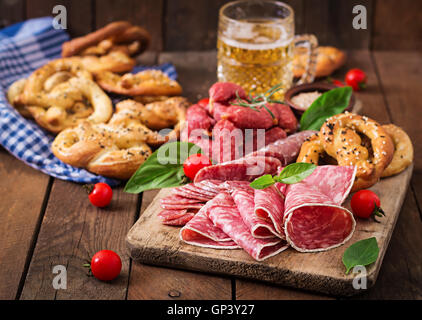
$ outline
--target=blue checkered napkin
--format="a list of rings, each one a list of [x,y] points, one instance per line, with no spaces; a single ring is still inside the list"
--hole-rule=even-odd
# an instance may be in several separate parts
[[[70,38],[64,30],[57,30],[52,27],[52,17],[46,17],[29,20],[0,30],[0,144],[12,154],[30,166],[49,175],[60,179],[82,183],[88,183],[105,182],[111,185],[118,185],[120,181],[92,174],[83,169],[73,167],[62,162],[54,156],[50,149],[54,136],[41,129],[34,121],[23,118],[7,101],[7,90],[14,81],[28,76],[36,69],[45,64],[50,60],[60,57],[62,43]],[[166,72],[173,80],[177,77],[175,69],[170,63],[152,68]],[[149,67],[138,67],[140,71]]]

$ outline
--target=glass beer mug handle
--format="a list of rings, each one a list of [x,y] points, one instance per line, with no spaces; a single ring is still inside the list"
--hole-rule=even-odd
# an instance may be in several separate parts
[[[314,81],[315,77],[316,69],[318,40],[314,35],[310,34],[299,35],[295,36],[294,41],[294,45],[296,46],[300,44],[306,44],[305,46],[308,50],[307,61],[305,71],[297,83],[297,85],[306,83],[310,83]]]

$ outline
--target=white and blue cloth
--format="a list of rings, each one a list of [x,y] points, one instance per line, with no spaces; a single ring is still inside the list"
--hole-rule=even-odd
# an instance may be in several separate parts
[[[54,136],[42,129],[33,121],[24,118],[9,104],[6,97],[9,86],[16,80],[27,77],[35,70],[53,59],[60,58],[62,42],[69,40],[69,35],[63,30],[53,28],[53,19],[48,17],[28,20],[0,30],[0,144],[17,158],[34,168],[56,178],[81,183],[88,183],[105,182],[111,185],[118,185],[120,181],[93,174],[83,169],[67,165],[54,156],[50,149]],[[151,67],[140,66],[136,67],[133,72],[137,72],[146,69],[158,69],[164,72],[172,79],[176,79],[177,75],[174,65],[168,64]]]

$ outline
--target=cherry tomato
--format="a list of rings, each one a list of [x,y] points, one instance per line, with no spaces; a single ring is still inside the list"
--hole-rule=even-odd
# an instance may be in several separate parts
[[[351,201],[351,206],[353,213],[356,217],[364,218],[366,219],[371,217],[378,222],[375,218],[377,216],[381,217],[385,215],[384,211],[380,208],[380,200],[378,196],[373,192],[369,190],[360,190],[353,195]]]
[[[343,87],[345,86],[344,83],[339,80],[335,79],[334,80],[333,78],[332,83],[338,87]]]
[[[200,100],[196,103],[199,105],[204,108],[208,106],[209,102],[209,98],[204,98]]]
[[[114,279],[120,274],[122,265],[121,260],[118,254],[113,251],[109,250],[101,250],[95,254],[92,258],[90,267],[93,275],[98,279],[104,281],[109,281]]]
[[[347,72],[345,79],[346,84],[352,87],[354,91],[358,91],[365,88],[366,87],[367,79],[367,75],[362,70],[358,69],[352,69]]]
[[[94,185],[92,190],[89,194],[89,199],[92,204],[97,207],[104,207],[108,205],[111,201],[113,192],[111,188],[108,184],[104,183],[98,183]]]
[[[197,153],[199,154],[194,154],[188,157],[185,161],[183,165],[184,172],[187,177],[193,181],[198,171],[203,168],[212,164],[210,160],[207,156]]]

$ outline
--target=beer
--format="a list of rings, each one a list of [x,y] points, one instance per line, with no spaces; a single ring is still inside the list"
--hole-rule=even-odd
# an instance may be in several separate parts
[[[272,98],[282,100],[286,91],[291,87],[293,80],[293,50],[298,41],[309,41],[303,38],[294,37],[294,21],[293,10],[283,3],[274,1],[236,1],[227,4],[220,9],[217,44],[218,54],[218,63],[217,72],[218,80],[222,82],[234,82],[253,94],[260,94],[279,84],[281,88]],[[311,47],[315,46],[311,42]]]
[[[281,89],[273,98],[282,99],[285,91],[290,87],[293,76],[292,71],[293,49],[293,44],[292,37],[289,39],[283,39],[281,29],[272,27],[270,22],[260,22],[256,24],[251,32],[246,32],[231,38],[220,36],[217,43],[218,53],[218,77],[219,81],[227,81],[234,82],[242,86],[246,91],[250,91],[256,93],[262,93],[281,82]]]

